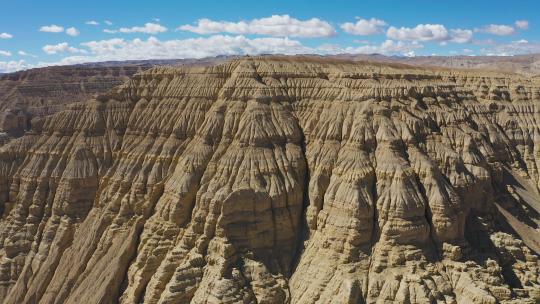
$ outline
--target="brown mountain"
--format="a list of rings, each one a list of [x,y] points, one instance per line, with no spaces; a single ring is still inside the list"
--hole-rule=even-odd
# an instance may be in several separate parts
[[[0,298],[3,303],[536,303],[540,300],[540,263],[539,128],[540,82],[534,78],[507,73],[413,67],[396,64],[364,63],[308,57],[245,58],[207,67],[162,67],[149,69],[98,98],[68,105],[63,111],[33,121],[30,132],[0,147]]]
[[[158,65],[178,66],[189,65],[204,65],[213,64],[225,60],[227,57],[214,57],[201,59],[151,60],[91,63],[68,66],[55,66],[40,68],[0,75],[0,132],[5,132],[10,135],[19,136],[26,130],[30,128],[32,118],[49,115],[65,109],[65,104],[77,102],[86,101],[123,83],[136,73]]]
[[[433,67],[443,67],[457,69],[476,69],[498,71],[512,72],[530,76],[531,75],[540,75],[540,54],[530,54],[528,55],[504,56],[428,56],[406,57],[391,57],[380,55],[338,55],[333,57],[352,60],[401,63],[420,66]]]

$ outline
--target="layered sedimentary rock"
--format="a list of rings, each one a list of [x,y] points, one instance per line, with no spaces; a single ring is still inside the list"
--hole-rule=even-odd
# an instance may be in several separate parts
[[[85,101],[106,92],[126,81],[135,74],[158,65],[180,66],[189,65],[206,65],[213,64],[223,61],[227,57],[213,57],[204,59],[150,60],[92,63],[68,66],[54,66],[21,71],[0,76],[0,132],[8,133],[12,137],[18,137],[31,127],[31,118],[49,115],[65,109],[66,104]]]
[[[51,67],[28,70],[0,76],[0,131],[6,132],[18,136],[28,129],[32,118],[52,114],[64,109],[64,104],[85,101],[97,94],[104,93],[126,81],[136,73],[142,71],[143,67],[135,66],[105,67],[66,66],[68,67]],[[20,123],[20,116],[23,116],[24,123]]]
[[[236,60],[216,66],[193,68],[152,68],[97,99],[71,105],[65,110],[33,122],[31,132],[0,147],[0,298],[3,303],[425,303],[536,303],[540,300],[539,223],[540,148],[539,139],[540,83],[536,79],[510,74],[416,68],[405,66],[298,58],[265,57]]]
[[[517,73],[532,76],[540,74],[540,54],[528,54],[509,56],[469,56],[465,55],[455,56],[421,56],[409,57],[387,56],[377,54],[367,55],[355,55],[344,54],[332,56],[338,58],[354,60],[365,60],[381,62],[390,62],[424,66],[431,67],[439,67],[463,69],[473,69],[493,71],[503,71]]]

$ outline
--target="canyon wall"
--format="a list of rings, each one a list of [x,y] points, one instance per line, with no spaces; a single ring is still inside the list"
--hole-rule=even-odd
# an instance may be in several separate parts
[[[30,127],[32,118],[53,114],[64,109],[64,104],[85,101],[93,97],[97,94],[103,93],[123,83],[136,73],[148,67],[132,66],[106,67],[63,66],[65,67],[49,67],[17,72],[0,76],[0,131],[8,133],[13,136],[19,136]]]
[[[240,59],[209,67],[152,68],[93,100],[71,104],[62,111],[33,121],[30,132],[0,147],[0,303],[538,303],[540,299],[540,196],[537,191],[540,184],[540,80],[507,73],[418,68],[407,66],[296,57],[262,57]]]
[[[103,62],[64,66],[53,66],[33,69],[0,75],[0,132],[7,133],[8,137],[19,137],[31,127],[31,120],[35,117],[42,117],[64,110],[66,104],[85,101],[110,90],[126,81],[135,74],[158,65],[177,66],[190,66],[194,65],[205,66],[222,62],[228,58],[224,56],[199,59],[142,60],[135,61]],[[3,140],[4,136],[0,135],[0,144]]]

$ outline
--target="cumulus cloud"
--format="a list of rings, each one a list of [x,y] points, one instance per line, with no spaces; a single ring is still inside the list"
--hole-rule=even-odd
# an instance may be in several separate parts
[[[180,30],[192,32],[200,34],[228,33],[246,35],[252,34],[285,37],[285,36],[310,38],[317,37],[327,37],[335,35],[335,29],[327,22],[317,18],[313,18],[306,20],[299,20],[288,15],[273,15],[269,17],[247,21],[234,22],[222,21],[215,21],[208,19],[201,19],[194,25],[182,25],[176,29]]]
[[[325,54],[329,55],[334,54],[374,54],[393,55],[397,55],[414,56],[416,50],[421,49],[425,46],[417,42],[412,42],[396,41],[388,39],[380,44],[368,44],[356,47],[345,47],[330,45],[324,45],[317,48],[317,52],[321,54]]]
[[[85,22],[85,24],[90,25],[96,26],[99,25],[99,22],[95,21],[96,20],[93,20]]]
[[[518,20],[515,22],[515,26],[520,29],[525,30],[529,28],[529,21],[525,20]]]
[[[447,30],[445,26],[440,24],[420,24],[413,28],[401,27],[402,28],[390,27],[387,31],[387,37],[395,40],[404,41],[420,41],[425,42],[429,41],[442,42],[469,43],[472,39],[474,33],[470,30],[462,29],[455,29]]]
[[[78,36],[80,34],[79,29],[78,31],[75,27],[71,27],[67,29],[66,30],[66,34],[70,35],[71,36]]]
[[[0,33],[0,39],[9,39],[13,38],[13,35],[9,34],[10,33],[2,32],[4,33]]]
[[[147,23],[143,26],[141,27],[135,26],[137,27],[127,28],[121,28],[120,27],[119,32],[124,33],[135,33],[139,32],[140,33],[155,34],[165,32],[169,29],[159,24],[155,23]]]
[[[67,35],[72,36],[77,36],[80,34],[79,30],[74,27],[70,27],[66,29],[62,26],[55,25],[53,24],[54,25],[43,26],[38,30],[41,32],[56,33],[60,33],[65,32]]]
[[[8,51],[2,50],[0,50],[0,56],[12,56],[12,53]]]
[[[114,23],[108,20],[104,20],[104,22],[106,25],[110,25],[109,26],[113,24]]]
[[[38,30],[41,32],[58,33],[60,33],[64,31],[64,27],[56,25],[52,24],[54,25],[43,26]]]
[[[388,24],[384,21],[376,18],[369,19],[360,19],[355,23],[348,22],[341,24],[341,28],[346,32],[350,34],[357,35],[370,35],[379,34],[384,32],[384,27]]]
[[[475,30],[479,32],[496,35],[501,36],[506,36],[514,34],[516,31],[514,27],[507,25],[488,24],[490,25],[488,25],[483,27]]]
[[[443,25],[437,24],[420,24],[413,28],[408,28],[404,27],[398,28],[392,26],[388,29],[387,34],[388,37],[396,40],[411,41],[447,41],[449,36],[447,29]]]
[[[19,60],[21,61],[0,61],[0,73],[7,73],[25,69],[31,68],[34,66],[30,64],[23,60]]]
[[[472,30],[462,29],[451,29],[450,32],[451,42],[460,43],[468,43],[472,41],[473,37],[473,32]]]
[[[165,32],[169,29],[159,24],[155,23],[147,23],[143,26],[137,26],[129,28],[124,27],[117,30],[113,30],[107,29],[104,30],[105,33],[119,33],[117,32],[124,33],[137,33],[156,34]]]
[[[146,40],[137,39],[131,40],[127,40],[119,38],[97,41],[92,41],[80,44],[86,47],[93,58],[85,58],[92,61],[113,60],[128,60],[147,59],[154,58],[158,59],[171,58],[198,58],[222,55],[259,54],[268,53],[291,54],[308,53],[312,50],[304,46],[298,41],[286,38],[260,38],[250,39],[243,36],[232,36],[217,35],[213,36],[178,40],[160,40],[155,37],[151,37]]]
[[[42,48],[45,53],[50,55],[54,54],[67,52],[72,53],[83,53],[86,51],[69,46],[68,42],[64,42],[54,45],[46,45]]]
[[[174,40],[160,40],[154,36],[144,40],[138,39],[128,40],[120,38],[86,42],[80,45],[85,48],[86,54],[66,57],[56,64],[72,64],[103,61],[184,58],[199,58],[223,55],[244,55],[277,54],[293,55],[298,54],[320,54],[324,55],[345,53],[354,54],[366,54],[377,53],[389,55],[414,55],[415,50],[423,48],[423,45],[416,42],[409,42],[387,40],[379,45],[365,45],[357,47],[344,47],[333,45],[325,45],[310,47],[303,45],[300,41],[284,37],[248,38],[244,36],[213,35],[209,37],[204,37]],[[69,46],[61,46],[60,49],[65,50]]]

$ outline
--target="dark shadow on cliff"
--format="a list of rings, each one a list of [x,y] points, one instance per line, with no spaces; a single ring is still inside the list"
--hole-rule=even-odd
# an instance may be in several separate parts
[[[513,261],[502,258],[497,248],[490,237],[490,233],[487,229],[484,219],[491,217],[492,214],[480,214],[472,209],[466,221],[465,237],[469,244],[472,252],[466,257],[480,265],[485,266],[489,259],[498,261],[498,262],[502,269],[501,273],[506,283],[513,288],[523,288],[520,281],[512,268]]]

